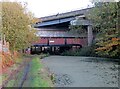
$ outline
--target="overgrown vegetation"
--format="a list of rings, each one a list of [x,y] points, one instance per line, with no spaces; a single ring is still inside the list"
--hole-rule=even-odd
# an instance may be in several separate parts
[[[85,26],[79,25],[71,25],[69,26],[70,32],[76,32],[80,34],[84,34],[82,33],[86,34],[87,32]]]
[[[32,14],[30,13],[32,12],[28,12],[26,8],[26,4],[22,5],[21,3],[15,2],[0,2],[2,5],[2,26],[3,24],[1,31],[2,29],[2,34],[6,34],[5,35],[7,42],[9,42],[10,46],[10,50],[12,51],[14,51],[12,50],[17,51],[29,46],[31,43],[31,42],[35,41],[36,37],[35,32],[36,32],[33,28],[32,29],[30,25],[35,22],[36,18],[34,18]]]
[[[43,62],[41,62],[39,57],[36,57],[32,59],[30,66],[31,66],[30,71],[28,75],[29,79],[30,78],[28,82],[29,82],[29,87],[52,87],[53,86],[51,81],[49,77],[48,76],[47,69],[46,71],[42,63]]]
[[[93,23],[94,28],[98,33],[96,37],[96,47],[97,45],[96,51],[98,52],[96,52],[99,56],[103,56],[116,58],[120,58],[120,30],[118,21],[120,20],[119,18],[120,14],[119,12],[120,2],[98,2],[100,3],[95,3],[95,8],[94,8],[91,10],[89,16],[88,14],[89,19],[91,19],[92,20],[94,24]]]
[[[40,62],[39,58],[33,58],[32,62],[31,63],[31,67],[30,71],[31,73],[30,74],[33,79],[32,80],[31,82],[30,80],[30,86],[33,87],[39,87],[42,86],[40,87],[47,86],[48,86],[47,82],[43,81],[41,77],[39,72],[41,71],[42,65]]]
[[[98,55],[96,54],[94,48],[95,50],[94,46],[87,46],[89,47],[84,47],[80,49],[75,50],[71,50],[63,52],[61,55],[64,56],[93,56],[94,57]]]
[[[37,38],[35,34],[36,33],[35,29],[33,29],[30,25],[36,21],[37,19],[33,17],[33,16],[30,11],[29,13],[26,8],[26,4],[24,4],[24,5],[18,2],[12,2],[6,1],[8,2],[0,2],[0,3],[2,7],[2,12],[0,12],[2,20],[2,24],[1,28],[2,28],[0,32],[0,40],[2,40],[2,45],[6,43],[3,41],[3,39],[7,41],[6,42],[8,42],[8,46],[10,47],[7,48],[3,48],[8,50],[6,51],[8,52],[1,52],[0,54],[2,54],[2,63],[0,63],[1,66],[2,64],[2,68],[4,68],[9,67],[14,64],[17,58],[16,53],[17,55],[17,51],[24,49],[29,46],[30,46],[33,41],[37,40]],[[10,51],[9,49],[10,48]]]
[[[10,76],[10,74],[4,74],[0,76],[0,78],[3,77],[3,80],[2,81],[6,80],[8,77],[12,77],[11,78],[5,86],[8,87],[20,87],[21,83],[21,81],[24,81],[24,83],[22,87],[53,87],[53,82],[52,84],[51,76],[48,75],[50,75],[48,71],[44,66],[40,59],[41,59],[41,56],[42,56],[43,59],[43,56],[45,57],[46,56],[45,54],[43,55],[30,55],[24,56],[24,60],[20,59],[19,60],[21,61],[17,61],[17,64],[13,64],[15,65],[8,69],[11,71],[15,70],[19,72],[17,72],[13,75],[15,76]],[[26,78],[26,80],[23,80],[23,76],[24,78],[25,76],[24,72],[25,74],[27,64],[29,64],[29,67],[28,72]],[[19,69],[19,67],[21,64],[22,66]]]
[[[109,57],[114,58],[120,58],[120,30],[118,21],[120,20],[120,12],[119,14],[120,8],[119,10],[120,6],[120,2],[95,2],[95,7],[90,10],[89,14],[87,13],[88,14],[87,17],[89,19],[93,22],[93,31],[96,32],[96,36],[94,42],[95,45],[90,47],[86,47],[79,50],[73,51],[74,52],[70,51],[69,53],[69,51],[62,53],[65,55],[70,55],[91,56]],[[74,27],[70,28],[72,29],[77,30],[81,30],[78,32],[83,32],[80,26],[76,26]]]
[[[8,81],[8,83],[4,86],[7,87],[14,87],[12,86],[17,87],[18,86],[21,78],[23,74],[23,71],[22,71],[17,69],[20,67],[20,64],[21,66],[24,60],[22,60],[22,56],[18,55],[20,56],[16,58],[14,58],[14,64],[10,66],[7,67],[7,70],[2,72],[2,76],[1,74],[0,77],[2,77],[2,83],[1,84],[5,82],[3,81]],[[18,71],[16,75],[15,73],[13,77],[13,74],[11,77],[11,73],[16,72],[14,71]],[[24,66],[22,66],[21,69],[23,70],[24,68]],[[9,63],[9,62],[8,61],[8,63]]]

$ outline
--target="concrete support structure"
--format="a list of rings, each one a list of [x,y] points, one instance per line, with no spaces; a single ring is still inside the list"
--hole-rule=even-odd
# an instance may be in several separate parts
[[[42,51],[42,47],[40,47],[40,53]]]
[[[88,40],[87,44],[88,42],[88,46],[91,46],[93,39],[92,24],[93,23],[89,20],[85,20],[81,19],[83,20],[75,20],[71,21],[71,25],[78,25],[87,26],[87,31],[88,35],[87,33]]]
[[[42,19],[42,23],[40,22],[35,23],[37,24],[33,24],[33,28],[34,26],[38,31],[36,35],[40,37],[40,41],[39,39],[38,42],[34,43],[33,45],[34,49],[30,51],[37,53],[43,52],[47,53],[48,52],[58,54],[59,52],[63,52],[72,48],[77,49],[86,46],[91,46],[92,44],[93,38],[92,25],[93,25],[91,20],[89,20],[86,16],[91,8],[87,8],[85,9],[79,10],[65,13],[49,16],[40,18],[41,21]],[[77,26],[81,26],[82,28],[80,29],[85,30],[80,34],[76,32],[69,32],[69,25]]]
[[[93,39],[93,34],[92,29],[92,25],[88,25],[88,46],[91,46]]]

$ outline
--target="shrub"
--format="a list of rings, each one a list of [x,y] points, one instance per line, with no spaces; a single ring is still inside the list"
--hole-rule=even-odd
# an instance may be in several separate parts
[[[63,56],[97,56],[94,49],[95,49],[94,46],[87,46],[89,47],[84,47],[80,49],[72,50],[66,51],[61,54]]]

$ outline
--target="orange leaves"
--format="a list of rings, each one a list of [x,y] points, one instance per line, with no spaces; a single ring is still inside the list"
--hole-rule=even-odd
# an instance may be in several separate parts
[[[13,56],[11,53],[7,53],[3,52],[0,54],[2,54],[1,59],[2,57],[2,60],[0,64],[0,67],[1,65],[3,69],[4,69],[11,66],[15,63],[16,60],[14,59],[18,58],[19,54],[18,56],[18,52],[14,52]]]
[[[108,50],[114,46],[120,46],[120,39],[118,38],[112,38],[110,42],[107,43],[104,47],[100,47],[95,50],[97,51],[101,51]]]
[[[106,50],[106,47],[100,47],[94,50],[97,50],[95,51]]]
[[[1,64],[2,68],[10,67],[13,63],[14,65],[14,60],[13,60],[11,55],[7,53],[2,53],[2,63]]]
[[[112,38],[112,41],[116,41],[120,40],[119,38]]]

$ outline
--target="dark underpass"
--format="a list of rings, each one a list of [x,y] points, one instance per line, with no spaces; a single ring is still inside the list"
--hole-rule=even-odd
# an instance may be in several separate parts
[[[48,53],[52,55],[53,54],[54,55],[58,55],[66,51],[70,50],[74,50],[82,48],[82,46],[78,44],[70,44],[68,45],[48,45],[50,46],[46,45],[35,45],[31,47],[31,51],[30,52],[31,54],[35,54]]]

